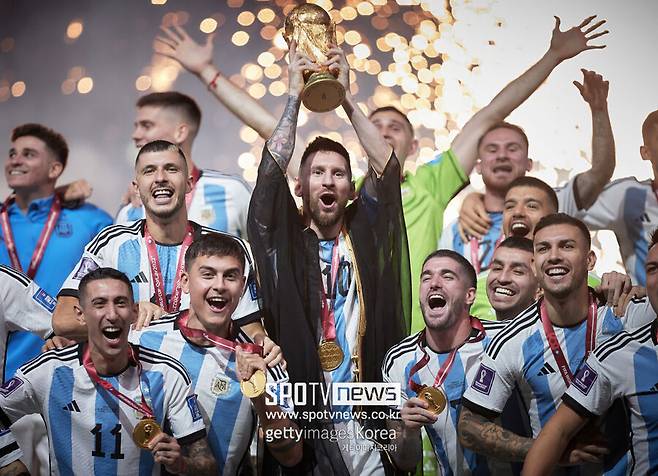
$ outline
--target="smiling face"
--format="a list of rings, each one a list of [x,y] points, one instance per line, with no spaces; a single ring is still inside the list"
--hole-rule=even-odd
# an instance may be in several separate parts
[[[348,201],[354,198],[354,186],[351,180],[347,163],[345,158],[337,152],[329,151],[317,151],[307,158],[301,169],[299,179],[295,187],[295,194],[302,197],[305,212],[310,216],[313,226],[321,230],[333,228],[341,224]]]
[[[18,192],[43,190],[47,192],[54,187],[55,182],[63,170],[63,164],[56,159],[54,154],[41,139],[33,136],[22,136],[13,141],[5,165],[5,175],[8,187]]]
[[[488,299],[498,316],[499,320],[512,318],[528,307],[535,299],[538,287],[538,282],[535,276],[533,258],[533,253],[520,249],[501,246],[495,250],[486,283]]]
[[[417,151],[418,143],[414,136],[414,134],[409,125],[399,113],[391,110],[384,110],[373,113],[370,118],[371,122],[376,126],[380,133],[392,148],[393,148],[402,168],[406,159]]]
[[[504,192],[515,178],[522,176],[532,168],[532,160],[528,158],[528,151],[527,146],[520,133],[507,127],[499,127],[488,132],[482,139],[478,149],[479,161],[476,169],[481,175],[487,188]]]
[[[562,299],[587,286],[587,273],[592,270],[596,261],[594,253],[589,249],[587,241],[582,232],[578,227],[568,224],[554,224],[541,229],[534,235],[534,249],[535,271],[545,295],[550,295]]]
[[[182,278],[182,287],[183,291],[190,294],[190,304],[195,316],[205,329],[223,337],[228,336],[231,317],[237,306],[244,291],[245,281],[243,263],[233,256],[202,256],[195,258]]]
[[[551,200],[545,191],[537,187],[522,185],[524,186],[515,186],[507,191],[505,198],[503,217],[503,232],[505,236],[518,236],[532,239],[535,225],[545,216],[557,212],[551,204]]]
[[[78,310],[79,319],[87,325],[89,347],[94,363],[101,373],[113,368],[115,363],[125,360],[128,344],[128,335],[130,327],[137,315],[137,309],[132,297],[131,290],[127,284],[117,279],[108,278],[90,281],[87,285]]]
[[[436,330],[446,330],[458,324],[461,319],[468,318],[468,311],[475,298],[475,289],[471,285],[460,263],[449,257],[442,256],[429,259],[424,265],[421,275],[420,294],[420,304],[427,329]]]
[[[168,219],[179,213],[186,213],[185,206],[185,196],[192,188],[191,176],[189,178],[186,164],[182,157],[175,151],[169,150],[154,152],[145,152],[139,158],[136,164],[136,173],[133,185],[139,194],[147,215],[162,219]]]

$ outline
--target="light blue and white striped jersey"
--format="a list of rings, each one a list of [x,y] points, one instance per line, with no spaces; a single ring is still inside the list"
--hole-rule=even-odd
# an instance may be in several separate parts
[[[493,416],[501,413],[515,386],[518,386],[521,396],[528,411],[533,437],[537,437],[541,429],[555,412],[559,401],[567,388],[546,337],[540,317],[540,305],[538,301],[514,319],[492,340],[483,356],[473,381],[464,394],[464,404],[477,413]],[[622,318],[615,317],[612,308],[605,306],[598,308],[595,347],[623,330],[635,328],[652,321],[656,315],[646,299],[629,303],[626,315]],[[579,324],[571,327],[552,326],[573,375],[584,362],[586,335],[586,319]]]
[[[250,186],[239,176],[226,174],[211,170],[203,169],[195,188],[193,197],[188,210],[188,219],[207,227],[241,237],[246,238],[246,227],[248,208],[252,190]],[[143,206],[135,207],[129,204],[120,209],[114,221],[118,224],[125,224],[145,218]]]
[[[156,349],[176,359],[184,365],[191,377],[193,391],[198,395],[198,403],[208,430],[208,441],[218,466],[218,474],[229,475],[238,474],[245,457],[249,455],[249,446],[256,427],[256,416],[249,399],[244,396],[240,389],[240,381],[236,373],[236,365],[234,352],[211,346],[200,346],[189,341],[180,332],[177,321],[180,313],[175,313],[155,322],[141,332],[131,331],[130,340],[144,346]],[[268,384],[276,388],[276,383],[288,382],[288,375],[279,365],[267,371]],[[294,410],[291,402],[282,401],[281,411],[288,413]],[[246,334],[239,332],[237,342],[253,342]]]
[[[507,325],[507,322],[481,321],[486,333],[483,339],[473,342],[468,342],[459,348],[449,373],[441,387],[447,396],[448,405],[432,426],[425,426],[434,450],[440,469],[440,474],[447,476],[458,475],[489,474],[486,458],[460,446],[457,434],[457,428],[462,396],[469,382],[474,376],[482,354],[494,335]],[[411,368],[427,353],[430,359],[427,365],[412,376],[413,381],[420,385],[433,385],[439,369],[449,357],[450,352],[438,353],[432,350],[421,337],[423,330],[406,338],[387,352],[382,367],[383,382],[401,383],[402,394],[401,406],[395,410],[401,410],[405,401],[418,395],[408,385]]]
[[[155,302],[155,287],[152,280],[144,234],[145,219],[126,225],[113,225],[105,228],[86,246],[82,258],[69,275],[58,296],[78,296],[78,287],[81,279],[89,272],[100,267],[109,267],[119,270],[128,276],[132,285],[135,301],[146,301]],[[260,317],[260,306],[253,258],[250,247],[246,241],[232,235],[224,234],[240,243],[246,257],[245,276],[246,287],[232,318],[245,323]],[[171,297],[181,245],[157,245],[157,250],[164,281],[167,300]],[[191,222],[195,238],[207,233],[222,233]],[[183,292],[179,310],[189,309],[189,294]]]
[[[100,476],[129,475],[159,475],[161,466],[155,464],[151,452],[142,450],[133,442],[132,431],[142,415],[93,382],[83,365],[83,343],[65,348],[47,352],[21,367],[13,378],[0,387],[0,425],[5,428],[24,415],[37,413],[42,415],[48,429],[51,475],[91,474]],[[143,396],[153,411],[157,422],[183,446],[205,437],[206,433],[202,416],[193,393],[190,377],[180,363],[165,354],[139,346],[133,346],[134,354],[142,365],[141,376],[136,366],[131,365],[117,376],[102,377],[129,398],[140,401]],[[15,445],[11,433],[3,433],[0,437],[0,453],[15,451]]]
[[[599,347],[591,354],[574,379],[573,383],[567,390],[563,397],[564,403],[585,417],[597,416],[605,413],[615,399],[623,398],[629,411],[632,437],[631,458],[627,474],[637,475],[658,474],[658,342],[655,335],[658,330],[658,321],[654,321],[635,330],[622,332]]]
[[[593,205],[587,210],[578,210],[574,203],[573,208],[564,211],[584,221],[590,230],[610,229],[615,233],[620,249],[621,256],[627,273],[636,285],[646,286],[645,263],[651,234],[658,225],[658,200],[654,191],[651,180],[638,181],[635,177],[627,177],[609,183],[603,190]]]

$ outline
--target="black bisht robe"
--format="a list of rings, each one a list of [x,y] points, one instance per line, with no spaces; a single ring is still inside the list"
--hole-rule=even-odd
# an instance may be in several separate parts
[[[317,349],[321,332],[321,311],[322,289],[317,234],[307,227],[299,213],[284,174],[265,146],[258,171],[258,178],[250,203],[248,219],[248,235],[259,273],[266,329],[273,340],[282,348],[291,382],[324,382]],[[344,223],[353,245],[363,298],[359,305],[365,308],[366,329],[361,348],[360,382],[381,382],[381,365],[386,351],[408,335],[411,312],[411,297],[408,249],[400,191],[400,164],[393,153],[381,177],[377,178],[373,169],[369,170],[357,199],[346,208]],[[337,444],[323,439],[304,442],[304,460],[295,473],[348,474]],[[333,428],[333,422],[298,421],[300,428]],[[295,409],[300,412],[326,410],[321,401]],[[370,419],[362,423],[368,428],[383,428],[386,421]],[[362,411],[383,410],[375,407],[362,407]]]

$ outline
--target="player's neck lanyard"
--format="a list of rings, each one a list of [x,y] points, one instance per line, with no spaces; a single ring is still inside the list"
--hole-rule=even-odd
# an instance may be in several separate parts
[[[233,351],[237,348],[239,348],[247,352],[256,354],[262,357],[263,351],[263,347],[259,345],[250,343],[240,343],[223,338],[209,332],[202,330],[188,327],[189,313],[187,310],[180,313],[178,320],[178,326],[182,334],[189,339],[204,339],[214,345],[215,347],[226,350]]]
[[[476,271],[476,275],[479,275],[481,270],[481,259],[479,253],[480,244],[478,239],[473,236],[470,241],[471,262]],[[494,246],[494,251],[502,241],[504,237],[502,231]],[[481,258],[484,259],[484,256]]]
[[[572,372],[561,348],[560,344],[548,315],[545,300],[543,297],[540,306],[540,317],[548,343],[557,364],[562,377],[567,387],[569,386],[573,378]],[[595,345],[595,341],[597,324],[597,304],[592,294],[590,292],[589,297],[588,311],[586,329],[585,355],[584,360],[586,360],[593,349]]]
[[[189,210],[191,204],[195,193],[198,181],[201,176],[201,171],[195,165],[192,170],[192,189],[186,196],[186,209]]]
[[[61,203],[59,198],[55,194],[45,224],[31,258],[28,269],[27,274],[32,280],[35,276],[40,263],[45,253],[45,250],[56,224],[61,211]],[[23,271],[18,255],[15,242],[11,228],[8,211],[9,206],[14,202],[15,198],[12,194],[5,202],[0,210],[0,221],[8,254],[13,268],[20,271]]]
[[[180,306],[182,291],[180,282],[184,266],[184,258],[186,252],[193,240],[193,228],[188,221],[185,238],[182,243],[177,264],[171,299],[169,303],[167,301],[164,280],[160,266],[156,243],[149,232],[146,223],[144,226],[144,236],[146,244],[148,259],[155,290],[155,294],[158,306],[170,313],[178,311]]]
[[[335,316],[334,312],[335,308],[336,292],[336,283],[339,264],[339,255],[338,253],[340,232],[336,238],[335,238],[332,250],[331,267],[330,278],[329,297],[324,289],[324,284],[322,287],[322,321],[323,339],[329,341],[335,341],[336,337],[335,320]]]
[[[450,371],[459,350],[466,343],[478,342],[484,338],[486,334],[483,326],[479,319],[470,315],[470,324],[471,328],[477,330],[477,335],[473,336],[469,335],[462,343],[451,351],[448,357],[441,366],[434,379],[433,387],[438,388],[444,383]],[[423,387],[412,380],[413,376],[429,363],[430,358],[423,346],[425,339],[425,335],[426,329],[419,335],[419,347],[423,353],[423,357],[411,367],[408,381],[408,385],[414,392],[418,393]]]
[[[98,384],[104,389],[128,406],[144,415],[145,418],[154,419],[154,413],[146,401],[142,392],[141,381],[141,374],[142,368],[141,364],[134,354],[132,346],[129,346],[127,351],[129,363],[135,365],[137,369],[141,399],[139,404],[129,397],[119,391],[110,383],[99,376],[91,357],[89,345],[86,345],[83,354],[83,365],[89,376],[93,382]]]

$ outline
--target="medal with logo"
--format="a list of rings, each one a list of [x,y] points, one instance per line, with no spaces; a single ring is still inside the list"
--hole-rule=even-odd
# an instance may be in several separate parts
[[[171,299],[168,303],[167,299],[164,280],[159,261],[156,244],[145,223],[144,228],[144,237],[146,244],[148,260],[155,289],[156,304],[168,313],[173,313],[178,311],[180,306],[182,291],[180,283],[185,261],[185,254],[193,240],[193,230],[191,225],[188,221],[185,237],[181,246],[178,258]]]
[[[40,263],[44,256],[45,250],[59,217],[61,210],[61,203],[59,197],[55,194],[46,221],[34,250],[26,273],[29,278],[34,279]],[[0,210],[0,221],[8,254],[13,268],[19,271],[23,271],[18,255],[15,242],[11,228],[8,211],[9,206],[14,202],[15,198],[12,194],[5,202]]]
[[[337,235],[332,250],[331,267],[329,289],[329,297],[324,289],[324,284],[322,290],[322,327],[323,337],[318,348],[318,353],[321,366],[324,371],[332,371],[338,368],[342,363],[344,359],[344,353],[336,341],[335,314],[334,314],[336,295],[336,288],[337,274],[339,263],[338,251],[339,243],[339,238]]]
[[[83,366],[94,383],[99,385],[122,402],[143,416],[134,427],[133,432],[133,439],[136,445],[143,449],[149,449],[148,445],[153,438],[162,431],[160,426],[156,420],[153,411],[148,404],[143,393],[138,403],[118,390],[110,383],[100,377],[91,358],[89,346],[87,345],[84,350],[83,357]],[[137,369],[140,391],[142,393],[141,376],[141,372],[142,368],[141,364],[134,354],[132,346],[128,347],[129,362],[135,365]]]
[[[540,317],[549,346],[557,364],[561,375],[567,387],[570,386],[573,376],[568,363],[562,350],[547,311],[545,299],[542,298],[540,309]],[[588,358],[595,345],[597,322],[597,305],[593,295],[590,292],[589,296],[588,311],[586,327],[586,341],[585,354],[583,362]]]
[[[447,378],[455,359],[459,349],[466,343],[471,343],[481,341],[485,336],[485,332],[481,322],[478,319],[471,316],[470,319],[471,328],[477,331],[477,335],[471,335],[461,344],[452,350],[447,358],[441,366],[434,379],[433,385],[422,385],[413,381],[412,377],[430,362],[430,358],[423,346],[425,339],[425,330],[419,337],[419,346],[423,353],[423,357],[410,369],[410,373],[408,381],[408,386],[417,393],[418,398],[426,402],[429,406],[428,410],[437,415],[443,412],[447,404],[447,398],[445,392],[441,387]]]
[[[178,320],[178,325],[181,332],[187,338],[205,339],[216,347],[234,352],[236,348],[262,356],[263,351],[263,347],[259,345],[251,343],[240,343],[228,340],[202,330],[188,327],[189,311],[183,311]],[[257,369],[248,380],[241,380],[240,385],[242,393],[248,398],[257,398],[265,392],[267,380],[265,374],[262,370]]]

